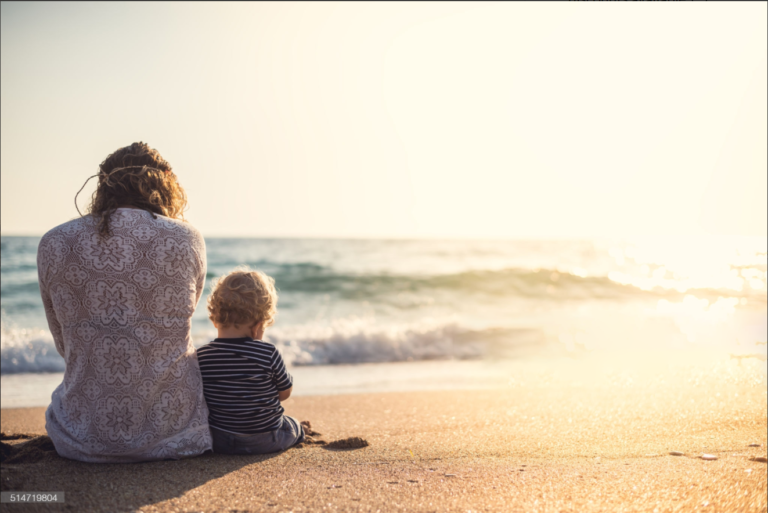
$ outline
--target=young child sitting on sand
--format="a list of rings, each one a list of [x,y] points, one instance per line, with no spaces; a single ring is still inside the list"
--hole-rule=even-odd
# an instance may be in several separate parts
[[[213,440],[213,452],[229,454],[257,454],[279,452],[304,441],[305,435],[301,424],[295,419],[285,415],[281,402],[289,398],[292,390],[292,378],[286,370],[282,357],[274,345],[261,341],[265,329],[273,323],[276,312],[277,296],[273,279],[262,272],[235,270],[221,278],[214,286],[208,300],[209,317],[218,331],[218,338],[197,350],[198,359],[203,381],[204,394],[209,410],[209,424]]]

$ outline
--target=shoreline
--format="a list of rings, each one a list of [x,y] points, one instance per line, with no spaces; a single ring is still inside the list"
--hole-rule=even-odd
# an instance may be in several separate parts
[[[765,356],[761,354],[726,355],[721,351],[684,349],[680,350],[626,352],[622,354],[604,353],[553,357],[499,358],[428,360],[322,365],[295,365],[288,368],[297,385],[293,393],[293,397],[400,392],[415,392],[449,390],[505,390],[546,383],[550,386],[607,386],[621,374],[627,379],[648,379],[650,374],[690,372],[693,366],[701,370],[715,366],[729,374],[741,374],[741,379],[766,379]],[[13,373],[0,375],[0,409],[36,407],[47,406],[53,391],[63,380],[63,372],[45,373]]]
[[[764,376],[731,374],[698,368],[680,372],[581,383],[567,383],[554,377],[528,386],[500,390],[399,392],[321,396],[301,396],[285,401],[286,414],[311,423],[327,442],[350,437],[364,437],[369,447],[338,452],[313,444],[281,453],[257,456],[229,456],[209,454],[186,460],[131,464],[87,464],[51,456],[35,463],[2,464],[3,491],[66,491],[66,504],[38,506],[16,505],[6,511],[400,511],[654,511],[691,511],[706,505],[706,511],[766,511],[766,463],[749,460],[766,454],[766,389]],[[41,432],[44,428],[44,408],[3,409],[2,432]],[[703,452],[717,456],[716,462],[699,459]],[[670,451],[684,452],[684,456],[669,456]]]

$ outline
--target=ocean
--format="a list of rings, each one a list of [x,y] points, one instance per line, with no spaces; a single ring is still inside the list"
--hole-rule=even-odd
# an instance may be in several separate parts
[[[337,393],[502,386],[514,380],[507,362],[573,361],[598,355],[629,359],[644,355],[708,353],[724,358],[766,360],[766,237],[749,238],[675,238],[639,240],[533,241],[254,239],[207,238],[208,277],[204,296],[194,314],[192,328],[194,345],[201,346],[216,336],[207,316],[205,300],[213,280],[239,265],[261,270],[275,278],[279,296],[277,319],[264,338],[278,347],[295,376],[297,394]],[[46,405],[53,388],[60,382],[64,366],[48,331],[37,284],[36,253],[39,237],[2,237],[1,264],[2,347],[1,352],[2,408]]]

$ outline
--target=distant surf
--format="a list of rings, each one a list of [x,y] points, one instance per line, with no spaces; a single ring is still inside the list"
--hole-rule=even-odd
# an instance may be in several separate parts
[[[490,328],[483,330],[473,330],[454,324],[436,324],[429,322],[416,326],[385,327],[366,324],[362,319],[335,322],[333,326],[299,326],[270,330],[265,339],[278,347],[289,365],[320,365],[399,362],[408,361],[477,359],[491,355],[511,357],[541,353],[545,345],[544,335],[539,330]],[[2,327],[2,374],[50,372],[64,372],[64,359],[58,354],[52,336],[46,330],[28,330]],[[193,343],[198,347],[216,337],[215,332],[196,333]]]
[[[279,297],[277,322],[264,337],[278,347],[289,364],[299,366],[421,361],[520,358],[648,348],[715,347],[727,353],[765,353],[766,323],[766,238],[755,238],[740,242],[664,240],[639,243],[608,241],[488,241],[207,239],[208,277],[203,297],[192,319],[193,343],[198,347],[216,336],[206,314],[205,299],[214,280],[238,265],[261,269],[275,278]],[[36,253],[39,237],[2,237],[2,348],[0,352],[2,374],[62,372],[65,366],[48,331],[37,284]]]

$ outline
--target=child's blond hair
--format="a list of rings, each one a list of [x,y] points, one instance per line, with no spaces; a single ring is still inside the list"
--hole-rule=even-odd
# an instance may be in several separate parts
[[[265,327],[272,325],[277,311],[276,307],[278,298],[274,283],[274,279],[260,271],[252,271],[241,267],[223,276],[213,285],[213,289],[208,299],[207,304],[210,320],[219,327],[226,327],[243,325],[251,327],[263,321]]]

